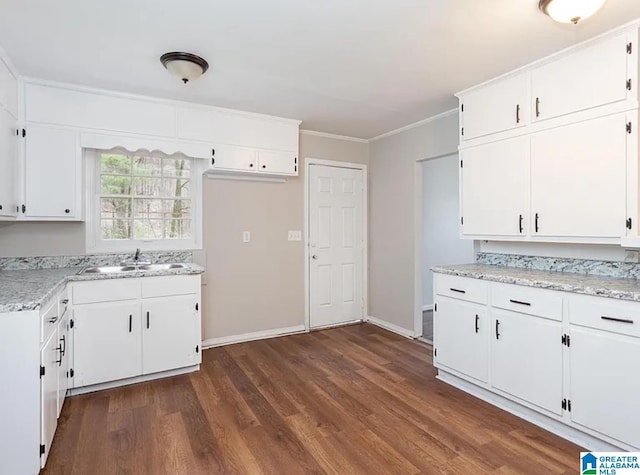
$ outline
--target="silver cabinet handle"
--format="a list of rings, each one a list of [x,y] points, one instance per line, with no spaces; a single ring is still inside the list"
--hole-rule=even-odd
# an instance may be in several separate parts
[[[53,324],[57,322],[58,318],[58,316],[56,316],[49,319],[49,323]]]

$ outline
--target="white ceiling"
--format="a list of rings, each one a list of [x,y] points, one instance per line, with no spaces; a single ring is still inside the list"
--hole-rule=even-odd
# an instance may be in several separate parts
[[[456,107],[453,93],[624,23],[640,17],[640,0],[608,0],[601,12],[577,26],[558,25],[538,11],[536,0],[103,0],[0,0],[0,42],[22,75],[197,102],[303,120],[302,128],[363,138],[369,138]],[[165,72],[158,58],[162,53],[174,50],[190,51],[205,57],[212,64],[208,73],[199,80],[185,86]]]

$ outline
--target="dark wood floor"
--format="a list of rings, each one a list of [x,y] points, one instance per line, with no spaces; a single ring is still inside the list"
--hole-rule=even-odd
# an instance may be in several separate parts
[[[400,337],[367,324],[205,350],[201,372],[70,398],[65,405],[45,473],[110,474],[143,474],[258,473],[287,475],[300,473],[377,474],[457,473],[544,474],[577,473],[580,448],[517,418],[436,380],[429,346]]]

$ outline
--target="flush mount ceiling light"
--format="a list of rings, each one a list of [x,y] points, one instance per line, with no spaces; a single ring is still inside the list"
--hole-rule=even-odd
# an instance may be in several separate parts
[[[166,69],[172,74],[180,78],[185,84],[192,80],[199,78],[201,76],[208,70],[209,66],[208,62],[204,59],[194,54],[183,52],[170,52],[162,55],[160,60]]]
[[[539,9],[556,21],[562,23],[572,23],[576,24],[580,21],[585,19],[595,14],[604,4],[607,0],[539,0]]]

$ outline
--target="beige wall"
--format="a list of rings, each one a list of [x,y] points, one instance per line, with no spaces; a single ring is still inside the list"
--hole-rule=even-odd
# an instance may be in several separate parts
[[[203,239],[206,257],[203,293],[204,297],[205,318],[203,335],[205,340],[270,330],[304,325],[304,242],[288,242],[287,237],[288,230],[304,230],[304,166],[301,166],[299,177],[289,179],[284,183],[208,179],[204,181],[204,231]],[[340,140],[303,134],[300,138],[300,157],[364,163],[368,163],[369,144]],[[251,231],[251,243],[242,243],[242,231]]]
[[[422,243],[415,240],[416,228],[420,228],[422,177],[420,160],[457,152],[458,138],[458,118],[456,114],[428,122],[418,127],[372,142],[370,146],[369,200],[369,315],[405,330],[413,334],[415,313],[422,305],[420,250]]]
[[[81,255],[85,253],[85,228],[84,223],[19,222],[15,223],[0,223],[0,257],[40,256],[59,255]]]

